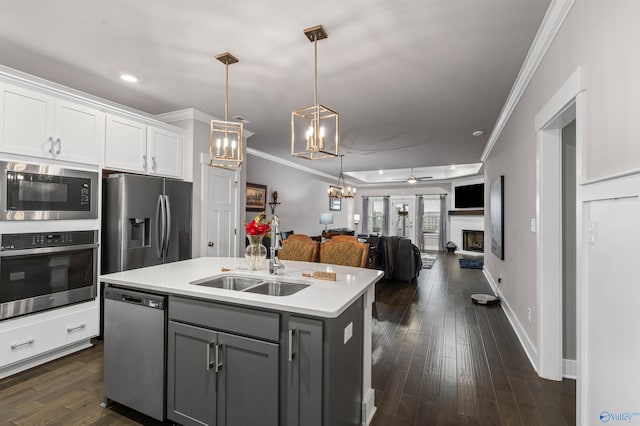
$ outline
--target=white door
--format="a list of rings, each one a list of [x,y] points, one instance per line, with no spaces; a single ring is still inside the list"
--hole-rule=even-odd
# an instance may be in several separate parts
[[[237,201],[238,193],[236,175],[235,171],[230,171],[214,167],[210,167],[204,164],[203,169],[204,184],[203,189],[203,217],[206,222],[204,225],[206,238],[203,245],[202,252],[204,256],[227,257],[236,257],[237,250],[236,243],[236,234],[241,231],[236,229],[237,217]]]
[[[390,231],[391,235],[402,236],[414,240],[415,198],[413,197],[399,198],[391,197],[390,201],[391,205],[390,213],[391,229]]]

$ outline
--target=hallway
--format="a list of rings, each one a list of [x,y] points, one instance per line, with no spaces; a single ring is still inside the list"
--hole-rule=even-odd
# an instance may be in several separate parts
[[[372,425],[377,426],[496,424],[494,425],[575,425],[575,380],[556,382],[539,378],[533,369],[505,315],[500,307],[475,305],[471,302],[470,294],[491,292],[481,270],[461,269],[458,264],[459,255],[439,253],[433,269],[422,270],[416,284],[379,282],[376,289],[376,317],[373,326],[373,387],[376,391],[376,405],[378,409]]]

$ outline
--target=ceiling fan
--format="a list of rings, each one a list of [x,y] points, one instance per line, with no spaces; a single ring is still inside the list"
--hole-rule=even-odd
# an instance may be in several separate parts
[[[429,180],[434,178],[431,176],[420,177],[416,178],[413,173],[413,168],[411,168],[411,173],[407,179],[407,182],[411,184],[416,184],[414,183],[424,181]]]

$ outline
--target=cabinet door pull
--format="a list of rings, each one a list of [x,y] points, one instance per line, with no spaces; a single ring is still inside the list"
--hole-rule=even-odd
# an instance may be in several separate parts
[[[211,344],[213,343],[208,343],[206,346],[206,371],[208,371],[211,369],[210,352]]]
[[[24,342],[15,344],[11,344],[10,347],[13,351],[14,350],[20,347],[33,344],[36,341],[32,338]]]
[[[295,333],[295,329],[289,329],[288,335],[289,333],[288,346],[288,361],[293,361],[295,356],[293,349],[293,340]]]
[[[220,371],[222,367],[223,364],[219,362],[219,352],[222,345],[220,344],[221,345],[216,344],[215,347],[215,371],[216,373]]]
[[[67,327],[67,329],[66,329],[68,333],[73,333],[71,332],[78,330],[83,329],[87,326],[86,325],[85,323],[80,323],[82,324],[72,327]]]
[[[57,138],[56,141],[57,146],[56,155],[59,155],[61,152],[61,138]]]
[[[49,148],[48,152],[51,154],[53,154],[54,145],[54,141],[53,137],[50,136],[48,139],[49,144]]]
[[[157,165],[156,161],[155,156],[152,156],[152,171],[155,172],[157,171]]]
[[[147,163],[147,155],[145,155],[147,154],[143,155],[143,168],[146,172],[148,166]]]

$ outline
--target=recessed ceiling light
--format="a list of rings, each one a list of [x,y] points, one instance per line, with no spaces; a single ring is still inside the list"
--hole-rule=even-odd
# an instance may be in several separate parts
[[[122,74],[121,77],[121,79],[127,82],[133,83],[137,83],[138,82],[138,78],[132,75],[128,74]]]
[[[248,124],[252,122],[248,120],[248,119],[240,115],[238,115],[231,117],[235,120],[241,122],[245,124]]]
[[[383,174],[383,170],[381,169],[379,169],[378,174],[381,175]]]
[[[482,136],[484,135],[484,131],[480,130],[477,130],[473,132],[472,135],[476,137]]]

